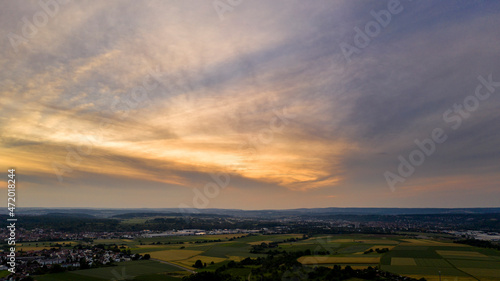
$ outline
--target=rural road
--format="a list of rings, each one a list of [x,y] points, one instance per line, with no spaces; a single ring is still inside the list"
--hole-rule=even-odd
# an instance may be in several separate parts
[[[151,258],[151,260],[158,261],[158,262],[170,265],[192,273],[196,273],[196,271],[194,271],[188,268],[175,264],[168,262],[162,260],[156,259]]]

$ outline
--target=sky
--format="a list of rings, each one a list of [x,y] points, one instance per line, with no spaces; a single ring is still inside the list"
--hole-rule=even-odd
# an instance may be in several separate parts
[[[16,168],[17,207],[186,208],[273,209],[342,207],[500,207],[500,1],[268,1],[264,0],[168,1],[73,1],[67,0],[13,1],[1,0],[0,5],[0,84],[0,166],[7,182],[7,169]]]

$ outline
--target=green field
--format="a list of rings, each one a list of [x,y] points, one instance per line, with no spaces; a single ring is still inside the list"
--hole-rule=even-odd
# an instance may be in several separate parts
[[[450,242],[438,241],[420,241],[413,239],[404,239],[400,244],[389,252],[385,254],[381,260],[381,269],[400,274],[419,278],[423,277],[429,280],[438,280],[440,273],[442,278],[450,280],[500,280],[500,252],[495,250],[478,248],[465,245],[458,245]],[[414,259],[414,264],[408,260],[405,259]]]
[[[168,237],[139,239],[144,245],[139,245],[136,243],[128,243],[131,247],[132,252],[141,254],[150,253],[153,258],[171,262],[188,268],[195,269],[191,267],[196,259],[209,263],[213,261],[216,264],[220,264],[230,260],[240,260],[249,257],[255,258],[266,256],[263,254],[254,254],[250,253],[251,245],[259,244],[264,241],[271,242],[281,242],[286,239],[303,237],[300,235],[271,235],[247,236],[229,241],[231,238],[244,236],[242,235],[208,235],[206,236]],[[222,242],[195,243],[197,241],[203,241],[218,240],[219,238]],[[159,243],[163,243],[160,245],[149,245],[152,243]],[[169,243],[185,242],[182,244],[167,244]]]
[[[182,278],[176,278],[172,276],[181,276],[185,273],[179,272],[180,268],[154,261],[132,261],[130,262],[126,262],[118,263],[117,266],[74,271],[54,274],[49,274],[41,276],[37,276],[35,280],[46,281],[70,280],[79,281],[89,281],[94,280],[98,281],[103,280],[122,280],[135,278],[133,280],[155,280],[153,278],[157,276],[159,280],[165,280],[167,274],[174,274],[169,278],[172,280],[179,280]]]
[[[408,236],[359,234],[353,235],[324,235],[291,242],[283,242],[290,238],[301,238],[303,235],[259,235],[245,236],[241,235],[219,235],[147,238],[129,239],[97,240],[93,244],[114,244],[126,246],[134,253],[151,254],[151,258],[167,261],[191,270],[194,262],[199,259],[208,266],[202,270],[212,271],[232,260],[238,261],[248,257],[265,257],[265,254],[251,254],[252,245],[258,245],[262,243],[279,242],[277,250],[296,251],[311,251],[312,256],[303,256],[297,260],[308,266],[321,265],[331,267],[336,264],[358,268],[379,266],[383,270],[416,278],[425,277],[428,281],[439,280],[439,271],[444,279],[461,281],[474,280],[500,280],[500,251],[473,247],[454,243],[437,236],[425,239],[416,239]],[[132,280],[179,280],[183,273],[179,268],[153,261],[120,262],[117,267],[112,267],[84,270],[41,276],[36,280],[77,280],[111,280],[124,274]],[[251,266],[230,269],[231,274],[243,277],[251,273]],[[377,249],[388,248],[389,252],[377,253]],[[369,248],[375,251],[364,254]],[[190,274],[186,270],[183,274]]]
[[[7,276],[11,273],[7,270],[1,270],[0,273],[0,278],[2,278]]]

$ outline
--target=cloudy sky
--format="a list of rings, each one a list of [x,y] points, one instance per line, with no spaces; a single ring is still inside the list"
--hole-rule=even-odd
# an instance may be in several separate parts
[[[6,180],[8,168],[14,167],[17,173],[18,205],[26,207],[176,207],[263,209],[268,208],[333,207],[456,207],[500,206],[500,3],[496,1],[269,1],[265,0],[175,1],[40,1],[2,1],[0,12],[0,63],[0,145],[1,165]],[[423,149],[416,144],[424,141]]]

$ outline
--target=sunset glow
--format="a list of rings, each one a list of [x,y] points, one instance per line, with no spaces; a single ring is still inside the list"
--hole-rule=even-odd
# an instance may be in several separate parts
[[[18,175],[19,205],[37,207],[138,207],[176,207],[182,202],[192,207],[195,191],[214,181],[213,174],[229,175],[229,183],[205,207],[246,209],[363,206],[376,207],[465,207],[498,206],[500,157],[499,86],[456,128],[442,116],[449,109],[461,103],[482,84],[481,93],[489,90],[477,77],[500,82],[500,6],[494,2],[472,8],[463,3],[451,10],[440,3],[403,1],[402,12],[393,15],[390,23],[347,60],[340,43],[355,45],[355,27],[363,28],[373,17],[369,12],[388,8],[386,3],[355,1],[281,2],[245,1],[221,19],[211,2],[178,1],[174,6],[167,1],[107,1],[103,3],[79,1],[60,4],[58,12],[28,38],[22,20],[24,16],[33,23],[33,14],[43,9],[34,1],[4,1],[0,17],[2,37],[0,87],[0,153],[4,170],[15,166]],[[442,128],[447,137],[421,165],[394,188],[389,187],[383,172],[397,173],[400,156],[409,158],[413,150],[419,149],[414,140],[430,139],[434,128]],[[25,41],[14,41],[9,33],[25,37]]]

